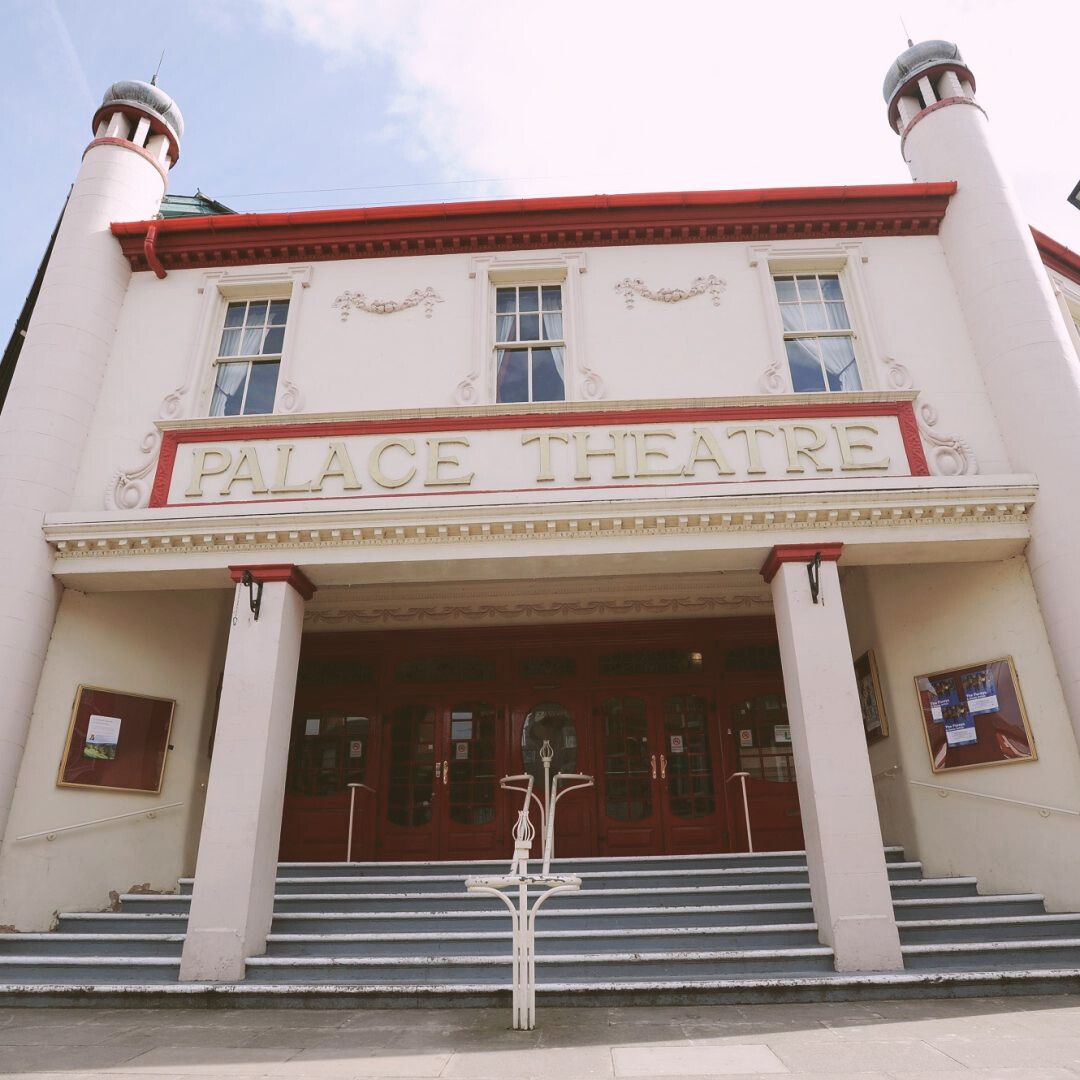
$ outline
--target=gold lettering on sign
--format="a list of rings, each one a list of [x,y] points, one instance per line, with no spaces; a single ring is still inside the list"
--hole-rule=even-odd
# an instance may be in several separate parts
[[[771,437],[776,435],[775,429],[759,425],[749,424],[729,427],[725,431],[728,438],[739,434],[743,435],[746,441],[749,464],[747,470],[747,475],[764,474],[768,471],[762,461],[758,439],[758,435],[767,435]]]
[[[228,450],[216,448],[204,448],[193,451],[193,465],[190,483],[184,495],[193,498],[203,497],[202,483],[205,477],[223,474],[229,468],[232,462],[232,455]],[[207,462],[212,456],[218,459],[216,464],[212,466]]]
[[[714,434],[708,428],[694,428],[691,437],[691,448],[688,461],[682,472],[685,476],[694,477],[697,464],[710,461],[716,468],[718,475],[733,475],[735,471],[727,461]]]
[[[310,482],[295,484],[290,484],[288,480],[288,472],[292,454],[295,448],[294,444],[279,444],[276,448],[276,469],[274,485],[269,489],[272,494],[306,493],[310,491]]]
[[[836,434],[842,460],[841,471],[868,470],[887,470],[892,462],[889,457],[877,461],[857,462],[854,458],[854,450],[867,450],[872,451],[876,449],[872,442],[852,439],[852,432],[866,432],[875,437],[879,433],[877,427],[864,423],[834,423],[832,426]]]
[[[816,454],[826,446],[828,432],[814,425],[801,423],[779,424],[785,438],[788,463],[786,473],[805,473],[805,468],[799,461],[800,455],[808,458],[817,473],[832,472],[832,467],[823,463]],[[799,445],[798,432],[808,432],[813,441],[805,445]]]
[[[335,476],[342,477],[343,487],[346,491],[361,489],[361,484],[356,475],[355,469],[344,442],[340,441],[334,441],[329,444],[327,457],[322,467],[310,485],[312,491],[321,492],[325,481],[328,477]]]
[[[412,439],[396,437],[391,437],[379,443],[370,453],[368,468],[372,479],[381,487],[391,489],[402,487],[412,480],[416,472],[415,466],[410,467],[402,477],[392,478],[386,475],[382,469],[382,458],[384,453],[391,448],[396,447],[403,449],[410,457],[415,457],[415,444]]]
[[[568,435],[559,433],[535,433],[531,434],[523,434],[521,439],[522,447],[536,442],[539,446],[539,464],[536,479],[536,483],[551,482],[555,480],[551,460],[551,443],[556,440],[568,446],[570,440]]]
[[[610,457],[613,461],[611,479],[629,479],[630,475],[627,468],[625,443],[627,431],[615,430],[608,433],[612,445],[612,449],[590,449],[588,444],[589,432],[574,432],[573,436],[576,454],[576,464],[575,481],[591,481],[590,460],[595,457]]]
[[[671,468],[652,468],[649,464],[650,457],[660,459],[670,464],[667,449],[648,445],[648,440],[661,438],[673,440],[677,437],[675,432],[670,430],[654,430],[650,431],[633,431],[636,451],[636,477],[669,477],[682,475],[682,466]]]
[[[476,474],[471,472],[464,476],[455,476],[449,477],[441,476],[439,471],[442,466],[462,467],[458,457],[451,455],[444,456],[444,447],[460,446],[468,448],[470,444],[466,437],[440,439],[427,439],[428,455],[426,476],[424,486],[469,486]]]
[[[227,474],[220,493],[224,496],[230,495],[233,485],[239,482],[247,482],[251,484],[251,490],[253,494],[266,494],[268,489],[265,483],[255,447],[251,446],[240,447],[233,465]]]

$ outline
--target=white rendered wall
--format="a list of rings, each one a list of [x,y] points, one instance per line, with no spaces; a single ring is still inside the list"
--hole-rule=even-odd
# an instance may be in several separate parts
[[[1043,892],[1051,910],[1080,910],[1080,863],[1069,854],[1080,849],[1080,818],[1055,814],[1043,818],[1037,810],[957,795],[941,798],[936,792],[910,785],[911,781],[962,788],[1002,797],[1080,810],[1080,758],[1027,565],[1022,557],[999,563],[861,568],[845,577],[844,589],[854,657],[875,648],[891,735],[870,748],[885,842],[904,844],[910,856],[922,859],[928,875],[976,874],[983,892]],[[1013,656],[1039,759],[1032,762],[932,773],[914,681],[914,676],[1009,655]],[[897,764],[897,774],[880,776]]]
[[[1041,494],[1031,516],[1032,536],[1028,558],[1075,731],[1080,735],[1080,577],[1076,570],[1076,538],[1080,517],[1076,508],[1076,481],[1080,465],[1080,363],[1031,234],[1008,183],[997,166],[988,137],[987,119],[978,107],[956,103],[923,115],[909,132],[903,147],[915,180],[958,180],[959,186],[942,225],[940,237],[988,391],[1013,467],[1038,474]]]
[[[0,619],[0,834],[4,827],[23,752],[31,711],[60,593],[51,576],[52,554],[41,535],[42,514],[70,507],[83,450],[131,274],[109,229],[111,221],[150,217],[158,211],[165,184],[156,168],[132,150],[110,144],[91,147],[85,156],[62,221],[0,421],[0,561],[8,570]]]
[[[577,357],[605,381],[605,400],[761,394],[764,372],[782,351],[775,296],[746,244],[731,243],[587,249],[587,272],[576,277],[581,299],[572,342]],[[473,355],[489,356],[484,341],[474,353],[473,320],[479,285],[469,277],[470,258],[464,254],[315,263],[290,328],[289,376],[302,392],[304,413],[455,406],[455,389],[473,367]],[[843,272],[859,330],[858,345],[865,389],[891,390],[898,387],[886,357],[902,365],[939,417],[936,432],[960,435],[971,447],[984,475],[1009,471],[937,237],[862,239],[854,249],[826,249],[812,242],[774,244],[777,255],[804,254],[808,260],[844,250],[859,269]],[[101,510],[105,490],[117,469],[130,469],[151,461],[138,450],[168,394],[182,389],[179,416],[207,415],[212,363],[224,310],[215,282],[253,275],[286,278],[287,266],[225,268],[210,275],[198,270],[172,271],[164,281],[144,272],[133,276],[72,510]],[[641,277],[651,288],[687,287],[694,278],[713,274],[727,283],[718,307],[706,294],[672,305],[636,298],[631,311],[614,286],[625,277]],[[362,291],[372,298],[399,299],[430,284],[443,298],[427,319],[421,307],[380,316],[354,310],[344,323],[333,301],[346,290]],[[865,315],[855,310],[858,290]],[[546,260],[558,252],[536,252]]]
[[[144,884],[156,891],[175,891],[177,877],[192,873],[209,761],[208,739],[217,686],[224,660],[230,592],[85,594],[65,592],[44,669],[0,863],[0,924],[23,930],[48,930],[56,910],[104,910],[110,906],[110,895]],[[56,779],[65,743],[75,691],[80,683],[177,700],[161,795],[57,787]],[[55,839],[15,840],[20,835],[174,802],[185,803],[150,820],[140,817],[58,835]]]

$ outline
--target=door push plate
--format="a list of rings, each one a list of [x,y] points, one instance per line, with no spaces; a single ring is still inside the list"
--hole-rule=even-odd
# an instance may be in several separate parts
[[[435,762],[435,778],[440,780],[442,773],[442,762]]]

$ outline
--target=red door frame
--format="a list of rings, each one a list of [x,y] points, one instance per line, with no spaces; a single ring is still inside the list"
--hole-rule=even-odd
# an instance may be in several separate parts
[[[735,784],[726,783],[739,757],[729,722],[731,703],[762,687],[782,686],[774,622],[769,616],[725,619],[437,630],[305,634],[301,654],[301,671],[331,672],[330,679],[301,678],[297,696],[297,723],[304,711],[334,708],[355,712],[354,702],[364,701],[375,721],[372,744],[376,797],[358,796],[360,821],[355,831],[354,858],[397,859],[437,859],[450,844],[436,835],[410,846],[386,824],[391,719],[395,707],[407,701],[429,704],[448,737],[449,711],[456,702],[489,702],[504,711],[497,751],[500,774],[522,772],[521,729],[527,709],[546,700],[564,702],[582,718],[577,726],[580,743],[579,770],[598,776],[597,790],[569,795],[560,808],[566,828],[557,856],[608,854],[602,819],[602,745],[592,712],[594,703],[613,695],[640,692],[650,701],[656,735],[663,736],[660,711],[665,695],[700,693],[710,705],[709,729],[718,807],[714,834],[684,843],[665,843],[661,826],[659,849],[744,850],[741,797]],[[343,848],[347,826],[347,796],[328,796],[321,815],[309,806],[303,813],[292,791],[287,793],[282,852],[303,859],[303,835],[313,855],[334,847],[319,829],[340,835]],[[624,674],[617,663],[604,670],[600,657],[650,651],[694,655],[700,668],[691,671]],[[500,858],[509,855],[511,811],[516,813],[518,796],[500,796],[488,844],[455,857]],[[362,676],[353,687],[346,684],[351,663]],[[341,827],[329,825],[336,812],[342,815]],[[438,800],[432,822],[439,822]]]

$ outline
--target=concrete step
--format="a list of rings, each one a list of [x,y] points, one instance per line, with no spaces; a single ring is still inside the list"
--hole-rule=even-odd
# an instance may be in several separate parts
[[[950,918],[1035,915],[1045,913],[1044,897],[1040,894],[1016,894],[947,896],[913,896],[909,893],[898,899],[894,891],[893,909],[898,921],[943,918]]]
[[[66,956],[9,955],[0,957],[0,984],[24,983],[33,984],[77,984],[91,986],[102,984],[127,984],[172,983],[177,981],[180,961],[178,957],[155,956]]]
[[[621,929],[537,930],[536,951],[538,957],[566,954],[576,951],[584,953],[643,953],[808,948],[819,946],[816,924],[783,924],[752,927],[732,927],[725,930],[691,927],[638,931]],[[268,940],[267,957],[343,957],[364,958],[393,956],[402,957],[463,956],[477,955],[511,957],[512,937],[509,928],[491,929],[487,933],[419,930],[411,933],[288,934],[272,933]]]
[[[687,925],[698,927],[737,927],[781,923],[813,923],[812,904],[807,903],[649,908],[624,907],[572,909],[562,910],[546,905],[540,920],[543,926],[566,930],[589,930],[594,928],[615,927],[627,930],[676,927]],[[437,926],[452,932],[486,932],[509,925],[506,909],[501,905],[485,911],[383,912],[355,913],[339,912],[275,913],[273,924],[276,933],[408,933]]]
[[[808,879],[806,867],[765,865],[701,869],[675,868],[654,869],[650,867],[633,869],[608,869],[583,874],[583,885],[590,889],[621,889],[641,887],[648,889],[688,886],[807,883]],[[408,892],[415,893],[452,891],[461,885],[465,875],[446,872],[423,874],[361,875],[277,877],[276,892],[280,895],[318,892],[323,894],[388,893]],[[917,862],[894,862],[888,868],[890,880],[917,880],[921,875],[921,864]],[[190,894],[194,879],[182,878],[179,883],[181,895]],[[506,863],[499,865],[496,872],[505,873]]]
[[[112,957],[117,956],[180,957],[184,939],[184,934],[82,933],[49,932],[45,933],[0,933],[0,965],[9,956],[23,956],[74,957],[91,956]]]
[[[823,972],[832,970],[832,950],[818,945],[812,948],[638,953],[590,953],[547,956],[537,962],[537,986],[549,982],[580,983],[598,979],[649,978],[657,979],[732,978],[746,975]],[[505,984],[509,975],[509,956],[438,956],[423,958],[280,957],[262,956],[248,959],[247,979],[254,982],[359,982],[423,984],[427,982]]]
[[[1036,914],[1038,915],[917,920],[910,920],[898,923],[902,944],[925,944],[1017,941],[1080,938],[1080,915],[1068,914]]]
[[[65,912],[59,914],[56,930],[61,933],[102,934],[183,934],[186,929],[188,915],[186,906],[182,913],[146,912],[142,913],[118,912],[73,913]]]
[[[1080,968],[1080,938],[1021,940],[957,943],[917,944],[901,946],[906,969],[916,971],[988,971],[1067,968]]]

